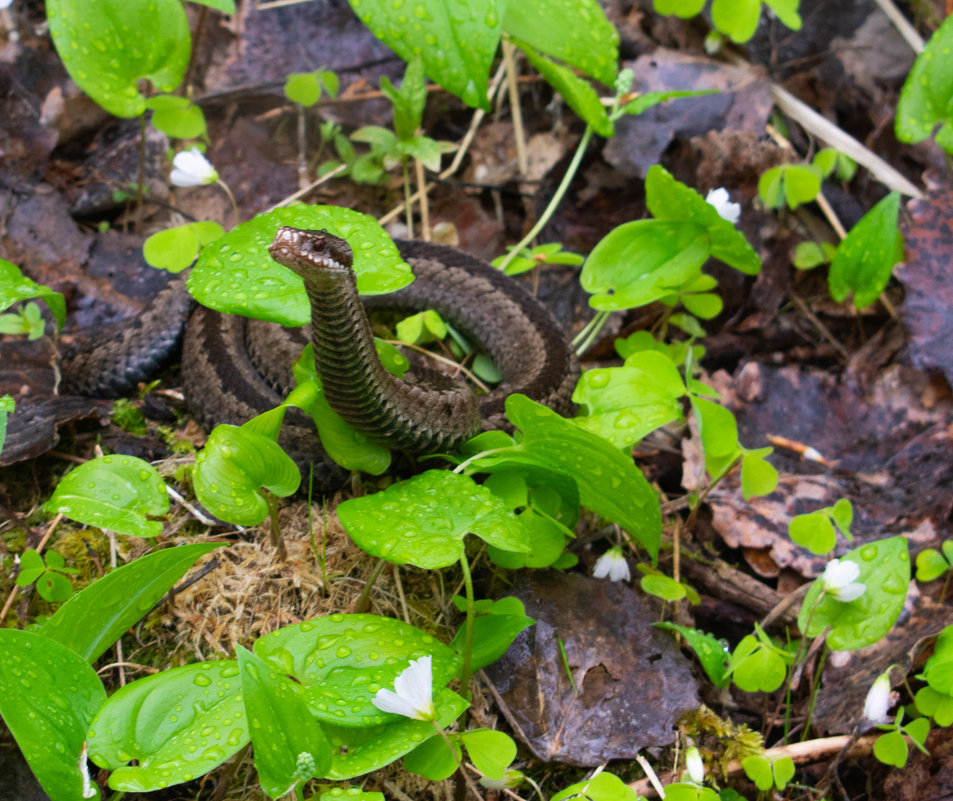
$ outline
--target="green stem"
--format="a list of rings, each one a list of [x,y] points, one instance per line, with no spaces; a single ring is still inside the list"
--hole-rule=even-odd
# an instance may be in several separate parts
[[[510,251],[496,268],[501,272],[505,272],[506,267],[531,243],[547,224],[562,200],[569,186],[577,171],[593,133],[592,127],[587,125],[573,158],[557,189],[545,210],[537,222],[524,238],[514,247]]]
[[[463,474],[465,468],[475,461],[486,456],[509,451],[511,450],[511,446],[501,447],[502,448],[489,449],[485,451],[482,451],[468,458],[455,467],[452,472],[458,474]]]
[[[611,312],[607,310],[601,310],[592,318],[573,340],[577,356],[581,356],[593,343],[609,318]]]
[[[468,683],[469,683],[475,611],[475,603],[472,578],[465,553],[460,559],[460,563],[465,585],[466,599],[465,641],[461,673],[461,694],[465,700],[469,702],[470,698]]]
[[[362,591],[355,604],[354,609],[354,613],[365,613],[370,606],[369,599],[370,593],[377,579],[380,575],[387,564],[387,560],[379,559],[371,575],[368,579]]]
[[[830,649],[825,643],[822,649],[818,664],[811,687],[811,694],[809,708],[801,738],[802,743],[807,740],[816,704],[818,688],[828,653]]]
[[[262,494],[266,501],[268,508],[270,527],[270,536],[271,542],[276,551],[276,557],[282,561],[286,559],[286,551],[279,527],[278,517],[277,498],[274,494],[267,490],[263,489]]]
[[[232,192],[225,182],[220,177],[216,182],[225,192],[231,204],[234,216],[236,227],[240,222],[240,216],[236,200]]]

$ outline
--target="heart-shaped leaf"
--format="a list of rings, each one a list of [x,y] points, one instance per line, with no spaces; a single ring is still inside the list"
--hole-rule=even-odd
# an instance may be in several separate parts
[[[33,281],[22,274],[19,268],[10,262],[0,258],[0,312],[17,302],[33,298],[40,298],[47,304],[54,315],[59,328],[62,328],[65,318],[65,299],[61,294]],[[13,411],[12,406],[5,411]]]

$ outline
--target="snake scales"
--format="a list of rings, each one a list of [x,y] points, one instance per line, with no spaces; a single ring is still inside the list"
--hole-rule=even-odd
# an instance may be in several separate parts
[[[570,409],[579,365],[562,329],[546,309],[519,284],[488,265],[456,249],[421,242],[397,241],[401,256],[411,264],[416,281],[395,293],[358,299],[346,243],[325,233],[281,229],[270,251],[277,260],[304,276],[312,307],[317,368],[332,407],[363,432],[401,451],[420,452],[450,448],[478,431],[505,427],[504,398],[518,391],[563,413]],[[308,339],[305,332],[197,307],[192,313],[183,280],[172,281],[131,324],[100,336],[64,358],[62,392],[102,397],[120,396],[142,381],[168,357],[184,325],[183,382],[192,412],[208,427],[223,422],[238,424],[279,403],[292,385],[290,366]],[[402,382],[386,373],[376,356],[365,309],[410,313],[432,308],[489,354],[503,376],[500,386],[478,399],[458,380],[412,367]],[[301,462],[314,460],[316,487],[326,489],[339,482],[343,474],[321,450],[311,420],[291,409],[279,441]],[[323,261],[330,247],[333,267]]]

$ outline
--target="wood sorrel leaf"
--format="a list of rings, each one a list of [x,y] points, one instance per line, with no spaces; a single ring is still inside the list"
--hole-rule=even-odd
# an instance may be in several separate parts
[[[597,801],[637,801],[638,797],[634,790],[613,774],[603,771],[592,778],[571,785],[552,797],[550,801],[569,801],[588,798]]]
[[[500,39],[501,2],[497,0],[416,0],[411,6],[396,5],[389,0],[351,0],[352,8],[374,35],[385,43],[405,61],[410,62],[417,54],[422,58],[424,73],[469,105],[490,111],[487,93],[489,70]]]
[[[196,663],[160,672],[135,681],[120,689],[103,704],[93,720],[88,733],[89,757],[95,764],[113,771],[109,779],[110,788],[127,792],[145,792],[187,781],[207,773],[245,745],[249,739],[237,662],[233,660]],[[137,759],[137,766],[127,765]]]
[[[949,54],[953,46],[953,16],[948,16],[928,41],[923,51],[917,58],[905,82],[898,102],[896,120],[896,136],[902,142],[918,142],[928,137],[939,124],[936,136],[937,143],[948,153],[953,153],[953,72],[950,68]]]
[[[904,537],[898,536],[869,543],[849,551],[840,558],[852,561],[861,569],[857,581],[865,585],[865,592],[854,601],[845,603],[829,595],[820,596],[824,588],[822,579],[816,580],[807,593],[799,613],[798,624],[805,636],[818,636],[830,625],[827,642],[831,649],[849,651],[872,645],[888,633],[903,607],[910,578],[910,562],[907,543]]]
[[[890,278],[893,268],[903,257],[903,240],[898,228],[900,192],[894,191],[877,203],[851,230],[838,247],[831,264],[828,280],[831,295],[837,302],[843,302],[852,291],[853,303],[858,308],[864,308],[877,300]]]
[[[169,498],[163,481],[154,467],[141,459],[125,455],[109,455],[90,460],[74,469],[63,478],[43,508],[50,513],[61,514],[78,522],[132,536],[155,537],[162,532],[162,522],[149,520],[146,516],[161,516],[169,511]]]
[[[751,497],[770,494],[776,488],[778,481],[778,471],[764,458],[773,452],[773,448],[767,447],[758,449],[744,451],[741,467],[741,483],[744,497],[747,502]]]
[[[55,799],[100,798],[96,785],[84,785],[82,770],[86,766],[83,752],[87,729],[96,712],[107,698],[97,674],[81,657],[65,646],[32,632],[0,628],[0,713],[20,747],[31,769],[48,795]],[[91,794],[84,795],[84,788]]]
[[[318,723],[310,714],[304,688],[244,647],[237,645],[236,650],[240,671],[245,710],[254,749],[255,765],[261,786],[272,799],[286,794],[292,786],[316,776],[323,776],[331,766],[331,747]]]
[[[145,110],[145,99],[138,89],[139,81],[147,78],[158,91],[171,91],[179,85],[185,73],[191,49],[191,39],[184,7],[178,0],[149,0],[145,2],[128,2],[124,0],[101,0],[91,3],[80,0],[49,0],[46,5],[51,36],[67,71],[79,87],[108,112],[120,117],[134,117]]]
[[[436,569],[452,565],[464,555],[463,539],[469,532],[505,551],[529,551],[527,532],[503,502],[491,492],[466,476],[433,469],[373,495],[347,500],[338,506],[338,515],[346,531],[363,550],[397,564],[409,563],[425,569]]]
[[[279,671],[292,676],[304,686],[312,714],[321,721],[348,727],[376,726],[396,719],[395,715],[380,710],[371,702],[379,688],[392,689],[394,680],[412,660],[428,655],[432,656],[432,672],[434,687],[443,687],[456,672],[458,665],[456,654],[429,634],[400,621],[369,614],[337,614],[283,627],[254,642],[254,652]]]
[[[596,0],[523,0],[507,3],[503,21],[503,29],[514,37],[522,40],[534,48],[577,68],[608,86],[612,86],[616,76],[619,38],[618,32],[607,18]]]
[[[404,756],[403,767],[411,773],[422,776],[432,781],[443,781],[453,774],[459,765],[462,756],[462,752],[455,738],[451,739],[449,743],[441,737],[432,737]]]
[[[301,326],[310,321],[311,309],[301,279],[289,270],[271,259],[267,250],[280,226],[289,226],[306,229],[323,229],[347,240],[352,249],[358,289],[365,295],[392,292],[410,283],[413,277],[409,267],[401,258],[395,244],[372,217],[346,208],[302,204],[265,213],[237,226],[221,238],[204,247],[188,280],[189,291],[200,303],[222,312],[253,317],[292,326]]]
[[[184,574],[199,557],[221,546],[217,543],[198,543],[178,546],[147,554],[108,573],[85,588],[56,611],[38,630],[42,635],[69,648],[91,664],[126,631],[145,615],[152,607]]]
[[[483,728],[470,730],[461,734],[461,739],[474,766],[490,779],[501,780],[504,776],[506,769],[516,757],[517,751],[516,745],[512,738],[503,732]]]
[[[296,492],[302,476],[295,463],[273,439],[247,428],[222,424],[213,429],[203,450],[197,455],[193,474],[196,496],[208,510],[221,519],[239,525],[250,526],[259,524],[268,515],[268,503],[260,490],[264,488],[282,498]]]
[[[174,273],[180,272],[193,263],[203,246],[223,236],[225,232],[221,225],[212,221],[201,221],[171,228],[158,232],[148,237],[143,244],[143,256],[150,265]]]
[[[10,262],[0,258],[0,312],[17,302],[33,298],[38,298],[43,300],[51,310],[57,322],[58,328],[62,328],[65,318],[65,300],[63,295],[24,276],[18,267]],[[13,411],[12,406],[5,411]]]

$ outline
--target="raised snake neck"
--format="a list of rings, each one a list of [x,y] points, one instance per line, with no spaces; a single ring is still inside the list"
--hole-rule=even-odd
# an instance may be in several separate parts
[[[578,362],[558,322],[522,286],[485,263],[455,249],[421,242],[397,241],[401,256],[411,264],[416,281],[395,293],[358,299],[349,265],[340,272],[304,278],[312,304],[318,372],[331,405],[356,427],[402,451],[421,452],[451,447],[477,431],[505,428],[504,403],[506,396],[517,391],[564,414],[572,408],[571,395],[578,373]],[[240,424],[262,411],[278,405],[292,385],[290,366],[308,339],[302,331],[196,307],[186,324],[182,364],[183,384],[191,410],[204,425]],[[364,307],[410,313],[432,308],[490,356],[502,372],[501,385],[478,399],[480,423],[476,423],[471,392],[443,376],[436,387],[427,387],[410,371],[403,382],[384,372],[377,359]],[[84,349],[64,359],[62,392],[106,397],[124,394],[153,372],[176,337],[176,320],[185,320],[189,303],[182,281],[175,281],[133,323],[90,342]],[[322,451],[311,421],[303,414],[290,409],[279,440],[299,462],[314,461],[316,486],[324,491],[340,482],[343,473]]]

